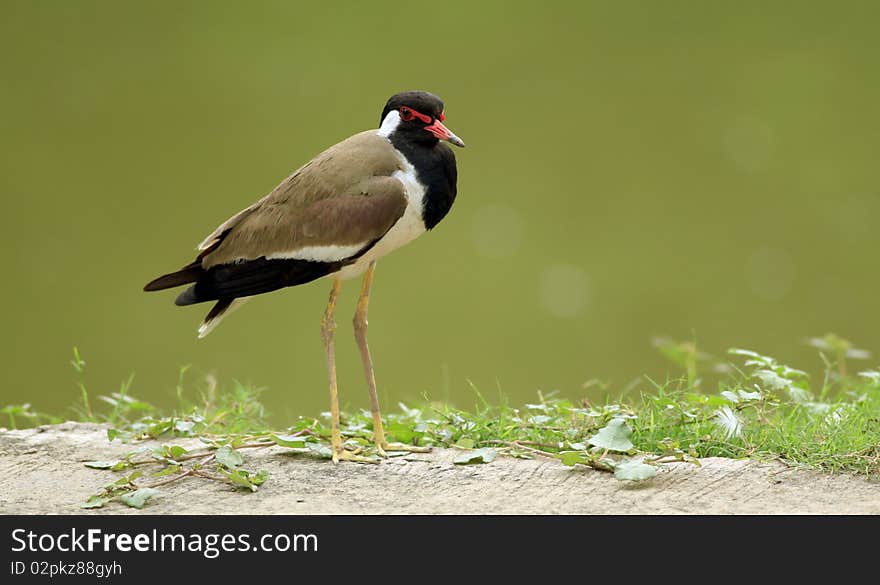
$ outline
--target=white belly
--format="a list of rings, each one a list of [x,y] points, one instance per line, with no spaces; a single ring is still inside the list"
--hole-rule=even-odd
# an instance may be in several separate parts
[[[404,170],[395,171],[392,176],[403,183],[408,203],[403,215],[381,239],[367,252],[354,263],[345,267],[339,271],[328,276],[333,278],[348,279],[360,276],[367,268],[369,263],[382,257],[412,241],[426,231],[421,215],[425,190],[424,186],[417,181],[415,168],[403,158]]]

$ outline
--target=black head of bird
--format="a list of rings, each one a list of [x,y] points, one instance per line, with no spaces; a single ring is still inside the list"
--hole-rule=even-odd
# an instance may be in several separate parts
[[[380,118],[380,129],[392,136],[392,141],[396,138],[426,145],[432,145],[441,140],[445,140],[459,147],[465,147],[464,143],[442,123],[445,121],[444,104],[441,99],[430,93],[418,91],[409,91],[394,95],[388,100]]]
[[[144,287],[147,292],[189,285],[175,300],[178,305],[215,302],[199,329],[199,338],[209,334],[227,314],[254,296],[307,283],[325,277],[333,280],[321,327],[330,384],[333,460],[373,461],[344,448],[341,440],[334,350],[335,306],[343,280],[364,276],[353,324],[363,364],[373,416],[373,438],[380,456],[390,449],[419,450],[415,447],[388,443],[383,432],[372,362],[367,340],[367,315],[373,276],[377,260],[436,226],[449,212],[457,193],[457,172],[454,154],[445,142],[464,147],[464,143],[445,126],[444,103],[435,95],[420,91],[408,91],[391,96],[383,110],[379,129],[361,132],[325,150],[285,179],[272,192],[222,223],[199,245],[196,259],[177,271],[158,277]]]

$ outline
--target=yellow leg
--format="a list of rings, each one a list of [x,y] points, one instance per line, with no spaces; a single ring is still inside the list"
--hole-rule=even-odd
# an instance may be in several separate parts
[[[338,463],[340,459],[345,460],[364,462],[373,462],[372,460],[345,450],[341,439],[337,381],[335,362],[334,335],[336,327],[334,316],[336,304],[341,287],[341,280],[334,280],[327,306],[322,321],[322,338],[326,357],[330,389],[331,411],[331,435],[332,459],[334,463]]]
[[[383,457],[387,457],[386,450],[399,451],[428,452],[428,448],[405,445],[397,443],[389,444],[385,437],[379,406],[373,365],[367,339],[369,301],[376,261],[372,261],[367,269],[364,276],[355,314],[353,320],[355,336],[361,355],[364,372],[368,387],[373,424],[373,438],[378,454]]]

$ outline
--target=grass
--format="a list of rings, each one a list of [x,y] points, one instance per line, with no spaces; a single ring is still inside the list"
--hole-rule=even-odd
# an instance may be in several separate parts
[[[492,406],[475,387],[476,407],[462,410],[449,404],[429,403],[413,408],[400,404],[397,411],[384,414],[388,439],[413,445],[458,448],[457,464],[490,463],[498,455],[555,458],[565,465],[584,465],[612,473],[621,480],[648,480],[660,465],[675,463],[696,464],[704,457],[778,459],[792,466],[880,477],[880,370],[853,368],[852,362],[869,358],[869,354],[835,335],[809,340],[817,348],[825,370],[821,380],[815,383],[807,374],[754,351],[732,348],[724,361],[700,353],[694,343],[658,340],[658,349],[682,369],[682,377],[655,383],[646,377],[646,389],[633,399],[592,403],[585,399],[574,403],[556,395],[538,395],[536,402],[516,407],[504,403]],[[245,470],[246,450],[277,446],[299,453],[330,458],[328,416],[300,417],[285,429],[271,429],[259,399],[261,390],[239,384],[223,392],[209,379],[191,400],[184,386],[186,368],[181,369],[175,410],[168,414],[130,395],[131,379],[124,381],[117,392],[97,398],[101,406],[92,405],[84,380],[85,363],[76,351],[72,363],[78,377],[79,399],[73,410],[78,420],[109,423],[108,438],[137,445],[144,438],[163,440],[161,447],[134,449],[120,460],[87,462],[88,467],[122,472],[121,477],[90,498],[87,507],[100,506],[115,498],[140,508],[160,486],[192,476],[225,482],[252,492],[267,479],[265,472]],[[361,411],[342,414],[342,432],[347,447],[372,454],[370,413]],[[29,405],[11,405],[0,410],[9,420],[9,426],[57,422],[59,417],[33,412]],[[171,442],[180,437],[199,438],[203,447],[188,450]]]

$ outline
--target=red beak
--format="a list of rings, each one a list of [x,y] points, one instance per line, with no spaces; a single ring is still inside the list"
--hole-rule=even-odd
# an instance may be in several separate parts
[[[425,130],[431,133],[439,139],[447,141],[454,145],[461,147],[465,147],[465,143],[446,127],[439,119],[436,119],[432,124],[425,127]]]

